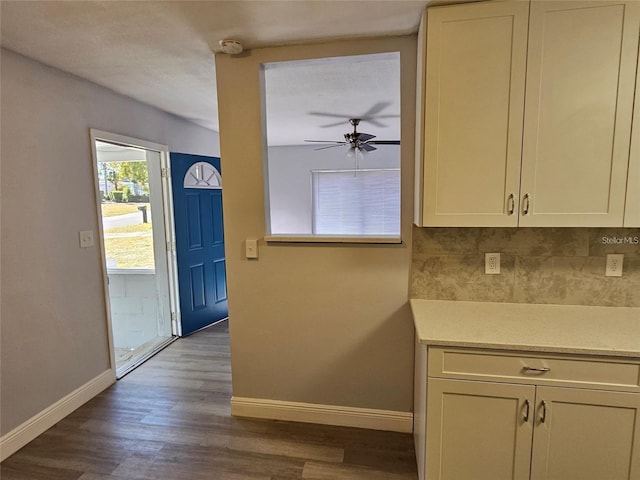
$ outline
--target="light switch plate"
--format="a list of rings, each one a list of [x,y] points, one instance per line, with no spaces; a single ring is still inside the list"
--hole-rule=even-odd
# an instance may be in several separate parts
[[[623,273],[623,266],[624,254],[609,254],[607,255],[605,276],[612,277],[621,277]]]
[[[258,249],[257,240],[255,239],[246,239],[245,245],[246,253],[245,251],[246,258],[251,259],[257,259],[258,257]]]
[[[94,242],[93,231],[89,230],[90,231],[80,231],[79,234],[80,247],[83,248],[88,248],[93,246]]]

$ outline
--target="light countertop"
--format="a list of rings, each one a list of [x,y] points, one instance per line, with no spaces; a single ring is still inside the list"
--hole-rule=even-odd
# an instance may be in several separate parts
[[[640,358],[640,308],[628,307],[605,307],[475,302],[430,300],[410,299],[418,340],[425,345],[451,346],[562,353],[569,353]]]

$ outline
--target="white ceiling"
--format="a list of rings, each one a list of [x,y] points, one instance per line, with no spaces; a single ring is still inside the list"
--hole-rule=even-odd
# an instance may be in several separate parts
[[[240,40],[246,48],[340,38],[416,33],[422,11],[429,0],[312,0],[148,1],[29,1],[1,0],[1,43],[4,47],[49,65],[71,73],[214,130],[218,129],[214,55],[220,39],[229,38]],[[362,115],[374,106],[381,114],[400,113],[377,93],[381,87],[362,89],[361,80],[342,82],[340,86],[326,82],[333,73],[305,75],[305,86],[318,92],[327,87],[337,88],[336,92],[302,97],[305,112],[333,112],[348,115]],[[286,140],[282,133],[276,143],[300,143],[299,139],[312,138],[331,133],[320,128],[328,123],[327,117],[308,115],[307,121],[298,123],[308,129],[282,129],[292,137]],[[281,102],[283,126],[292,103],[302,101],[284,90]],[[385,139],[396,139],[399,132],[376,131],[363,123],[359,129]],[[345,128],[340,127],[338,134],[346,133],[350,128],[345,119]]]
[[[348,119],[353,118],[361,119],[358,131],[376,135],[378,140],[400,140],[400,58],[398,53],[330,58],[328,59],[265,64],[266,119],[268,146],[304,144],[304,140],[344,141],[344,134],[353,131]]]

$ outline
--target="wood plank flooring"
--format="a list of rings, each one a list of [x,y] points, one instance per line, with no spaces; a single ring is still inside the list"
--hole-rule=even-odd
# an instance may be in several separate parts
[[[415,480],[417,476],[412,435],[359,429],[262,420],[237,419],[230,416],[231,374],[227,323],[223,322],[176,342],[43,434],[0,465],[0,479],[5,480],[205,480],[282,480],[305,479],[384,480]]]

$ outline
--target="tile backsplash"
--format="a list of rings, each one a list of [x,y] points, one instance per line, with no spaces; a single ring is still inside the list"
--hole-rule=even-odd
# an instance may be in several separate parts
[[[640,307],[640,229],[566,228],[419,228],[414,226],[411,283],[411,298],[524,303],[540,303]],[[605,277],[606,253],[624,253],[623,277]],[[488,252],[501,252],[501,275],[488,275],[484,274],[484,254]]]

